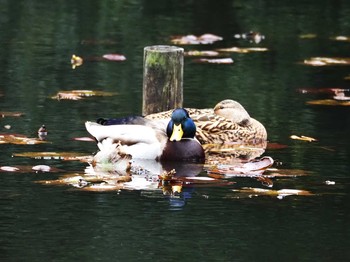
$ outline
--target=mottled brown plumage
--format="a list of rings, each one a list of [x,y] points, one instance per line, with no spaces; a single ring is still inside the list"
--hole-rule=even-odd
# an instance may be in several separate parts
[[[250,117],[248,113],[241,104],[233,100],[223,100],[216,105],[213,109],[204,109],[186,108],[197,127],[196,138],[203,144],[216,144],[229,143],[252,144],[260,144],[266,146],[267,134],[265,127],[260,122],[255,119]],[[152,114],[145,117],[149,119],[165,119],[170,117],[172,111],[166,111],[160,113]]]

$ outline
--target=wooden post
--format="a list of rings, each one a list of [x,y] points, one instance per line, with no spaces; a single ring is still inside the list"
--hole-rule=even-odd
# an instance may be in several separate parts
[[[184,49],[179,47],[171,46],[155,45],[157,46],[144,47],[144,56],[143,89],[143,103],[142,114],[146,115],[172,109],[183,106],[183,59]]]

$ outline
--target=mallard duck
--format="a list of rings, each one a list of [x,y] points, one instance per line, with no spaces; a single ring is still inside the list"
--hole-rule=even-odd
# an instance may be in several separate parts
[[[267,133],[265,127],[258,121],[250,116],[243,106],[236,101],[227,99],[220,102],[212,109],[204,109],[186,108],[186,109],[196,125],[197,129],[196,134],[196,138],[203,144],[218,144],[231,143],[254,144],[264,144],[266,147]],[[170,117],[171,111],[164,111],[166,112],[157,113],[145,116],[146,119],[166,119]]]
[[[116,143],[122,144],[119,148],[122,153],[131,155],[133,158],[146,159],[153,159],[161,161],[169,160],[174,161],[185,160],[203,162],[205,159],[204,151],[200,143],[194,138],[196,131],[196,126],[186,110],[180,108],[174,110],[171,114],[170,120],[164,120],[155,121],[140,117],[132,117],[121,119],[103,120],[99,118],[98,123],[90,122],[85,123],[86,128],[89,133],[97,139],[99,150],[110,150],[111,146]]]

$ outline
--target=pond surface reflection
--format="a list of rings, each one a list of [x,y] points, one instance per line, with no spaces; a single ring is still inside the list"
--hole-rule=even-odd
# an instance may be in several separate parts
[[[200,261],[278,261],[343,261],[349,259],[349,201],[350,119],[348,106],[325,106],[307,104],[310,100],[333,99],[331,94],[324,92],[299,93],[298,89],[349,88],[349,65],[315,66],[306,65],[302,62],[313,57],[348,58],[349,41],[336,41],[335,36],[349,36],[350,3],[344,0],[334,1],[299,0],[288,3],[265,1],[111,1],[68,1],[50,2],[10,0],[0,2],[0,30],[2,47],[0,51],[0,112],[23,112],[21,117],[1,115],[1,134],[19,134],[30,138],[37,137],[37,129],[45,124],[48,129],[47,143],[27,145],[1,143],[0,166],[27,167],[25,172],[0,171],[0,256],[3,261],[70,261],[75,260],[98,261]],[[229,177],[227,185],[184,187],[180,195],[164,194],[163,190],[119,190],[104,192],[88,192],[72,186],[43,184],[37,182],[56,180],[67,174],[83,174],[87,163],[51,158],[12,157],[15,153],[38,152],[67,152],[91,156],[97,150],[96,143],[74,140],[88,135],[83,122],[101,117],[117,117],[141,114],[143,47],[151,45],[171,45],[171,36],[210,33],[221,36],[223,40],[210,45],[184,45],[185,51],[215,50],[221,48],[268,48],[267,52],[228,52],[222,56],[233,59],[233,64],[196,63],[193,57],[185,57],[184,82],[184,103],[185,107],[210,108],[221,100],[230,98],[239,101],[249,113],[266,127],[270,143],[262,156],[272,156],[279,170],[296,176],[270,178],[274,187],[268,187],[254,177]],[[61,90],[92,90],[117,93],[112,96],[90,96],[79,100],[51,99]],[[279,199],[274,191],[264,195],[258,192],[243,193],[236,191],[245,188],[256,188],[276,190],[289,189],[308,190],[311,196],[291,195]],[[237,36],[251,31],[259,32],[265,37],[258,44]],[[31,166],[47,165],[64,171],[44,173],[32,171]],[[185,167],[184,174],[208,177],[207,172],[197,166],[193,171]],[[73,54],[83,57],[85,62],[73,70],[69,61]],[[120,54],[126,57],[125,61],[99,60],[104,54]],[[312,143],[290,139],[291,135],[315,137],[318,141]],[[182,173],[180,166],[176,164],[177,173]]]

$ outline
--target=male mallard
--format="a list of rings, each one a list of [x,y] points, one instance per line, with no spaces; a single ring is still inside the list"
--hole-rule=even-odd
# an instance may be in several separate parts
[[[110,149],[112,144],[117,143],[122,144],[119,148],[122,153],[129,154],[134,158],[144,159],[167,160],[186,160],[203,162],[205,158],[204,150],[198,141],[194,137],[196,131],[196,127],[193,121],[189,116],[187,110],[179,108],[174,110],[171,114],[170,121],[165,122],[164,120],[156,121],[151,120],[140,117],[130,117],[126,119],[98,120],[99,123],[87,122],[85,124],[87,131],[96,138],[99,147],[101,151]]]
[[[233,100],[226,99],[220,102],[212,109],[204,109],[186,108],[197,127],[196,138],[203,144],[219,144],[237,142],[235,143],[250,144],[262,144],[266,146],[267,134],[265,127],[260,122],[255,119],[250,117],[248,113],[241,104]],[[145,117],[147,119],[166,119],[170,117],[171,111],[166,111],[164,112],[152,114]]]

